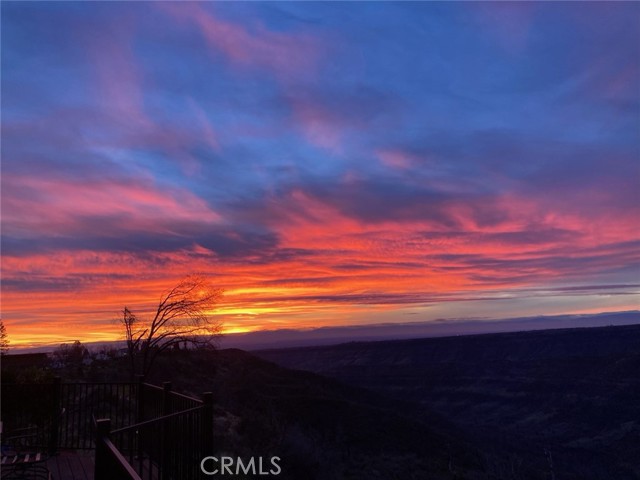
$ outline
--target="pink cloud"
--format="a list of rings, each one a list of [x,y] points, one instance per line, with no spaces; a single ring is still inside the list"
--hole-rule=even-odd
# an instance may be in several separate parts
[[[194,115],[198,123],[200,131],[208,146],[213,150],[219,152],[220,150],[220,146],[218,136],[215,131],[204,110],[193,98],[188,98],[188,104]]]
[[[416,159],[413,155],[397,150],[379,150],[377,155],[383,165],[398,170],[407,170],[414,164]]]
[[[291,102],[294,124],[302,133],[307,141],[311,144],[333,153],[338,154],[342,153],[343,149],[343,133],[340,119],[336,118],[330,111],[317,102],[308,99],[294,98]]]
[[[144,110],[144,77],[133,51],[134,35],[134,20],[126,16],[116,25],[112,25],[108,31],[113,34],[107,36],[103,33],[104,29],[92,29],[90,25],[84,27],[82,38],[87,44],[90,64],[94,70],[100,100],[108,112],[117,117],[119,122],[138,128],[148,128],[151,122]]]
[[[146,78],[133,49],[135,38],[135,20],[125,16],[118,25],[112,25],[109,31],[114,34],[107,37],[85,27],[83,38],[87,42],[91,68],[94,72],[96,89],[100,107],[105,117],[102,121],[108,120],[114,127],[111,131],[116,134],[110,138],[90,139],[90,146],[96,148],[143,148],[162,149],[168,157],[177,162],[186,174],[193,175],[200,171],[200,162],[189,153],[190,147],[199,142],[205,142],[208,147],[217,152],[220,148],[216,132],[201,107],[191,99],[187,100],[186,109],[192,113],[197,129],[193,130],[186,126],[166,125],[152,116],[145,107],[145,90],[149,87],[150,79]],[[56,116],[74,121],[78,112],[56,112]],[[105,29],[96,29],[100,32]]]
[[[221,54],[234,65],[245,68],[261,68],[271,73],[281,80],[286,80],[292,77],[313,75],[321,53],[320,45],[313,36],[303,32],[287,33],[272,31],[257,21],[253,21],[249,27],[221,19],[211,11],[212,4],[208,4],[192,2],[179,4],[167,2],[159,2],[156,6],[177,20],[197,27],[214,53]]]
[[[156,6],[182,23],[196,26],[204,38],[214,56],[221,56],[233,65],[241,70],[259,69],[272,75],[280,82],[290,86],[292,80],[303,78],[313,78],[325,54],[326,48],[316,36],[304,31],[281,32],[269,30],[265,25],[254,19],[241,24],[222,19],[212,11],[213,4],[191,3],[176,4],[168,2],[159,2]],[[306,98],[292,98],[291,105],[293,114],[294,128],[300,129],[307,142],[333,153],[342,153],[343,136],[340,126],[343,122],[317,101]]]
[[[121,231],[167,232],[180,223],[216,223],[222,218],[208,206],[206,202],[188,191],[172,187],[160,186],[149,180],[102,179],[82,181],[51,177],[34,177],[26,175],[4,174],[3,185],[5,191],[3,227],[7,233],[21,235],[55,234],[64,235],[83,232],[83,220],[91,218],[122,218]]]

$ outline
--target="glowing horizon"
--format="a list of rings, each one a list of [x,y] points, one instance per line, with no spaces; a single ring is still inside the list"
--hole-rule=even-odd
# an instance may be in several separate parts
[[[120,339],[117,317],[125,305],[142,315],[151,311],[162,293],[187,274],[201,273],[226,292],[215,312],[229,332],[479,317],[486,318],[636,310],[640,304],[640,140],[640,4],[468,3],[111,3],[2,3],[2,316],[12,345]]]

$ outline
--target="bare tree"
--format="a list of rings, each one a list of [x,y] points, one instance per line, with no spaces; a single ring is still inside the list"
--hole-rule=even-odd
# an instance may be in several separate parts
[[[124,326],[132,373],[140,373],[144,376],[148,375],[157,356],[165,350],[178,347],[182,344],[200,347],[213,346],[221,331],[222,323],[211,316],[210,312],[221,297],[223,290],[212,286],[204,277],[192,275],[184,278],[173,288],[163,294],[152,318],[148,321],[142,320],[125,306],[120,322]]]
[[[8,335],[6,331],[6,328],[2,320],[0,320],[0,355],[4,355],[8,352],[9,348],[9,344]]]
[[[84,377],[85,367],[90,360],[90,355],[88,350],[78,339],[71,344],[62,344],[53,352],[54,368],[61,369],[65,371],[68,376]]]

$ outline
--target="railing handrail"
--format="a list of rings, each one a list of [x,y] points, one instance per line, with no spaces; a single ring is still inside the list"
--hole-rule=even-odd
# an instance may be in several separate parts
[[[179,392],[172,391],[171,394],[178,397],[188,400],[193,401],[197,403],[202,405],[203,403],[203,401],[201,400]]]
[[[138,385],[138,382],[77,382],[79,381],[71,382],[60,381],[60,385],[66,386],[71,385],[103,386],[105,385],[114,386],[133,386]],[[50,381],[48,382],[28,382],[24,383],[20,382],[3,382],[3,385],[9,386],[28,385],[53,385],[57,383],[54,381]],[[198,403],[202,403],[202,400],[176,391],[171,391],[172,395],[180,397],[187,400],[193,401]],[[144,382],[143,385],[146,387],[151,388],[159,392],[163,392],[163,387]]]
[[[130,480],[141,480],[141,478],[138,474],[122,454],[109,438],[104,438],[100,441],[104,442],[104,446],[108,449],[109,453],[113,456],[113,459],[117,461],[128,476]]]
[[[203,409],[205,405],[199,405],[199,406],[166,415],[141,422],[114,430],[110,432],[111,435],[118,434],[139,428],[145,426],[170,418],[179,416],[184,414]]]
[[[160,392],[164,391],[163,390],[163,387],[162,387],[145,382],[141,384],[145,386],[145,387],[154,389]]]
[[[69,382],[61,381],[60,384],[63,385],[93,385],[91,386],[100,385],[137,385],[136,382],[75,382]],[[14,381],[10,382],[4,382],[3,380],[2,385],[5,386],[30,385],[28,386],[37,385],[52,385],[56,383],[55,381],[35,382],[18,382]],[[162,388],[149,384],[144,384],[157,388]]]
[[[99,385],[136,385],[136,382],[66,382],[62,381],[61,384],[64,385],[90,385],[94,386]]]
[[[104,468],[104,464],[109,465],[109,461],[115,462],[119,471],[118,478],[122,478],[121,474],[124,473],[128,480],[142,480],[140,476],[109,438],[109,431],[110,419],[98,419],[92,414],[92,420],[96,433],[96,457],[94,475],[97,480],[104,480],[110,477],[114,470],[110,467],[108,472]]]

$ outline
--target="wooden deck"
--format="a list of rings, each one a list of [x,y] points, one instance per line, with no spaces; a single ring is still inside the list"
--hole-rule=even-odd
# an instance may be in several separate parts
[[[54,480],[93,480],[94,476],[94,451],[70,450],[63,450],[56,455],[50,458],[47,462],[47,466],[51,472]]]

